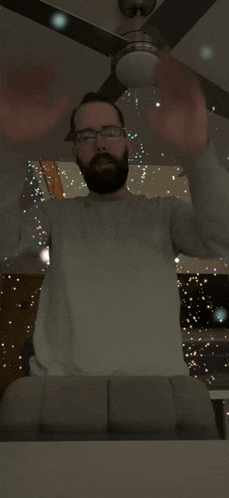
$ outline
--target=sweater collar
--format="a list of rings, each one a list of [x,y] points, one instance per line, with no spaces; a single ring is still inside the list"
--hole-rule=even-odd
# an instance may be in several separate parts
[[[105,194],[99,195],[93,192],[89,192],[89,193],[86,197],[87,200],[91,201],[100,202],[119,201],[130,198],[130,197],[134,195],[129,190],[121,195],[117,195],[116,193],[110,194]]]

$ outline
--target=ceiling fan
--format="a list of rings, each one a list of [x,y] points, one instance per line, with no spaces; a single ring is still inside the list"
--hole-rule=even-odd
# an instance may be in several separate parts
[[[166,45],[171,51],[188,32],[212,6],[217,0],[165,0],[153,14],[157,0],[118,0],[119,7],[122,13],[129,18],[114,33],[110,32],[58,8],[45,0],[1,0],[1,5],[8,9],[76,41],[111,58],[111,73],[97,93],[108,96],[114,104],[129,87],[143,87],[152,86],[152,69],[158,60],[158,52]],[[217,114],[229,120],[229,93],[193,70],[197,77],[205,97],[208,110],[213,111]],[[63,141],[74,141],[70,131]],[[152,14],[145,23],[142,23],[143,18]],[[63,21],[56,24],[57,15]],[[153,85],[157,86],[155,81]]]

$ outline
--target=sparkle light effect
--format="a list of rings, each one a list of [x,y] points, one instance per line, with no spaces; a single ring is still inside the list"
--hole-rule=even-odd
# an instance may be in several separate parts
[[[197,320],[200,312],[200,306],[194,307],[189,293],[187,284],[183,284],[178,280],[178,287],[182,285],[184,295],[187,299],[185,304],[190,311],[190,319],[182,329],[187,332],[187,336],[189,340],[188,346],[183,342],[184,358],[189,366],[190,372],[193,376],[198,377],[198,365],[197,358],[203,357],[203,354],[208,348],[213,356],[220,346],[217,342],[213,335],[211,335],[211,342],[204,343],[201,336],[205,329],[199,329],[199,336],[198,341],[194,341],[194,334],[188,330],[192,328],[189,322]],[[130,157],[129,162],[137,164],[141,173],[139,181],[131,176],[131,170],[129,176],[131,182],[137,183],[138,192],[141,193],[141,188],[147,180],[148,164],[148,152],[145,151],[144,146],[134,129],[129,129],[127,135],[131,139],[133,146],[133,150],[137,148],[137,152]],[[40,252],[40,259],[46,268],[41,268],[44,273],[50,264],[49,255],[49,249],[45,240],[45,232],[37,218],[37,245],[43,246]],[[27,181],[33,190],[30,195],[31,199],[37,205],[45,200],[42,196],[42,192],[37,182],[35,175],[32,170],[33,168],[31,161],[28,161],[28,170],[32,176],[32,181],[27,176]],[[139,99],[137,90],[127,90],[122,97],[123,102],[130,104],[137,119],[140,114],[139,107]],[[217,323],[223,324],[227,318],[227,310],[222,308],[212,309],[217,328]],[[66,21],[63,17],[58,14],[52,21],[56,26],[63,27]],[[229,373],[229,355],[223,366],[222,364],[219,372]],[[204,58],[211,57],[211,50],[202,47],[200,55]],[[12,365],[6,364],[3,359],[2,366],[15,376],[15,369],[12,369]],[[209,375],[208,380],[210,384],[214,383],[217,375],[217,371]],[[179,256],[175,261],[178,274],[182,272]],[[28,338],[31,338],[31,331],[34,325],[30,323],[27,327]],[[1,343],[2,351],[1,358],[4,358],[5,348],[4,341]],[[78,189],[85,188],[86,184],[82,182],[78,185]],[[31,297],[30,307],[34,306],[34,293]],[[228,331],[225,327],[224,340],[228,339]],[[62,175],[68,180],[67,171],[62,171]],[[205,363],[204,373],[208,373],[209,369]],[[160,171],[160,168],[155,168],[154,174]],[[155,106],[160,108],[160,102],[156,102]],[[40,287],[35,292],[39,297]],[[13,319],[9,318],[8,324],[11,325]],[[172,174],[172,180],[176,182],[176,177]],[[69,186],[73,186],[74,180],[70,181]],[[217,268],[214,268],[214,275],[217,275]],[[23,370],[19,361],[19,371]],[[161,151],[161,155],[164,156],[165,152]],[[15,348],[15,344],[12,344],[11,348]],[[195,278],[199,284],[198,280],[198,275]],[[213,107],[211,115],[215,110]],[[165,191],[165,195],[170,193]],[[179,166],[176,170],[180,171]],[[62,196],[66,197],[65,192]],[[31,201],[27,204],[31,205]],[[22,212],[26,213],[26,209]],[[5,266],[9,266],[8,262]],[[8,278],[12,278],[9,274]],[[16,281],[20,281],[19,277]],[[211,306],[208,302],[207,306]],[[16,290],[16,287],[11,290]],[[21,355],[18,359],[21,360]]]
[[[47,265],[50,265],[49,248],[47,247],[40,252],[40,257],[41,261]]]
[[[199,52],[200,57],[205,60],[208,60],[215,56],[215,52],[214,47],[210,46],[202,46]]]
[[[51,16],[51,24],[55,29],[59,30],[63,30],[66,26],[68,22],[68,18],[66,14],[57,11],[56,13]]]

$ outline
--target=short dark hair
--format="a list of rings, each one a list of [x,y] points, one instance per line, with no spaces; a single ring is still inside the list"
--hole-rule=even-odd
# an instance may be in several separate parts
[[[123,115],[121,111],[116,104],[114,104],[110,98],[106,96],[101,95],[97,93],[92,92],[88,92],[83,98],[79,106],[72,111],[70,122],[71,132],[75,134],[75,115],[78,110],[82,105],[87,103],[90,102],[104,102],[108,103],[113,106],[116,110],[117,111],[119,120],[122,127],[125,128],[125,125]],[[126,137],[126,133],[124,129],[124,131]]]

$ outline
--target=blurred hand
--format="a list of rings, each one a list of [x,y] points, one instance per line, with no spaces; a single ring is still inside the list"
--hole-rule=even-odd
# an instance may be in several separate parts
[[[147,107],[142,114],[143,117],[154,133],[158,134],[179,152],[189,153],[199,151],[207,147],[208,135],[208,123],[206,101],[198,80],[194,72],[187,68],[179,61],[173,57],[168,48],[166,48],[159,53],[159,60],[155,67],[154,73],[154,77],[157,83],[162,106],[158,113],[154,111],[151,107]]]
[[[31,63],[22,65],[12,64],[8,67],[6,78],[0,90],[0,123],[1,133],[14,144],[18,144],[35,140],[43,136],[55,126],[68,106],[70,101],[70,93],[62,93],[53,104],[47,105],[46,103],[55,80],[55,67],[53,63],[48,63],[35,65]]]

